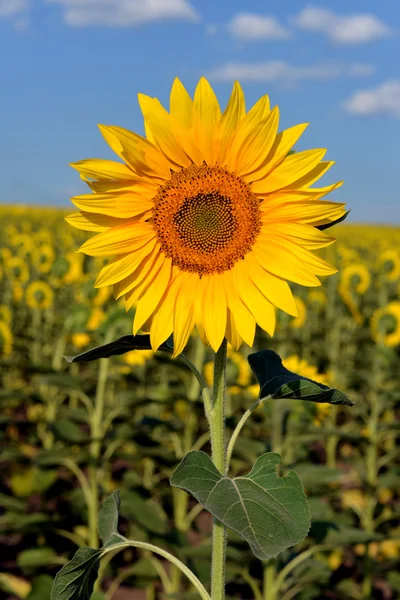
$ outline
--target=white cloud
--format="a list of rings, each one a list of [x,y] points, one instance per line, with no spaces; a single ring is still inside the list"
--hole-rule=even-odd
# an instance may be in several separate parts
[[[400,80],[389,80],[374,88],[367,89],[358,91],[344,103],[344,108],[348,113],[365,116],[381,114],[385,114],[396,118],[400,118]]]
[[[295,87],[298,82],[302,80],[311,80],[320,81],[336,79],[342,76],[362,76],[371,74],[374,70],[372,65],[357,63],[352,64],[330,63],[323,63],[307,66],[301,66],[291,65],[284,61],[265,61],[253,63],[228,63],[212,70],[209,74],[210,79],[221,81],[231,81],[236,80],[256,83],[263,82],[273,82],[280,83],[290,88]]]
[[[362,13],[345,15],[339,15],[334,13],[328,9],[314,5],[307,5],[293,20],[295,25],[302,29],[325,34],[332,42],[343,45],[360,44],[366,43],[381,38],[390,36],[392,33],[391,28],[374,15],[366,13]]]
[[[79,27],[98,25],[114,27],[123,27],[136,26],[150,22],[164,20],[185,20],[194,22],[200,20],[200,16],[188,0],[47,0],[47,3],[58,4],[64,7],[64,20],[69,25]]]
[[[277,40],[290,38],[290,34],[279,22],[275,17],[267,15],[261,15],[253,13],[239,13],[233,17],[228,26],[228,30],[232,36],[242,41]]]
[[[25,11],[29,8],[28,4],[28,0],[0,0],[0,18],[14,17]]]

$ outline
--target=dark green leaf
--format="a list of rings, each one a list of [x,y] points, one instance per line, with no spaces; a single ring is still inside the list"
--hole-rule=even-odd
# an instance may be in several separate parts
[[[316,225],[316,229],[321,230],[321,231],[329,228],[344,221],[347,217],[351,211],[349,210],[341,217],[329,223],[317,226]]]
[[[103,543],[104,547],[126,540],[126,539],[117,532],[120,502],[120,494],[119,490],[115,490],[104,502],[99,513],[98,522],[98,528],[99,536]]]
[[[68,420],[64,419],[58,419],[51,424],[51,429],[57,438],[62,440],[66,442],[75,443],[82,443],[87,439],[78,425]]]
[[[24,501],[2,493],[0,493],[0,507],[4,508],[8,510],[25,512],[26,508],[26,505]]]
[[[78,391],[82,391],[82,387],[78,379],[73,377],[67,373],[49,373],[38,376],[40,383],[51,386],[64,389],[69,389]]]
[[[280,478],[276,473],[276,465],[281,462],[280,455],[273,453],[267,453],[258,458],[249,474],[232,479],[222,475],[214,465],[209,456],[203,452],[189,452],[171,476],[171,484],[188,491],[215,517],[242,536],[249,544],[255,556],[262,560],[268,559],[305,538],[310,528],[310,512],[300,480],[294,472],[290,472],[284,477]]]
[[[53,579],[48,575],[43,574],[36,577],[33,581],[32,587],[30,592],[24,600],[50,600],[50,596],[52,587]]]
[[[158,573],[154,566],[153,561],[149,558],[142,558],[136,562],[131,571],[131,572],[138,577],[152,578],[158,578]]]
[[[380,540],[384,538],[383,534],[375,533],[371,533],[357,529],[346,527],[337,531],[331,530],[325,539],[326,543],[336,546],[346,546],[358,544],[365,544],[371,542]]]
[[[154,501],[145,499],[137,493],[132,491],[123,491],[121,495],[121,514],[125,517],[132,519],[148,531],[161,535],[165,534],[167,530],[167,516],[161,507]]]
[[[324,385],[294,373],[285,368],[282,363],[282,359],[273,350],[262,350],[248,356],[248,361],[260,384],[260,399],[264,398],[269,396],[276,399],[281,399],[286,398],[291,399],[306,400],[319,403],[342,404],[350,406],[354,404],[346,395],[338,390],[330,388]]]
[[[88,547],[84,547],[77,550],[71,561],[64,566],[55,577],[51,594],[51,600],[90,600],[94,585],[98,574],[99,560],[102,550],[96,550]]]
[[[65,356],[65,358],[69,363],[78,362],[90,362],[101,358],[105,358],[116,355],[120,355],[135,350],[151,350],[150,335],[126,335],[114,341],[97,347],[72,357]],[[170,353],[173,351],[173,345],[170,337],[169,339],[160,346],[158,350]]]
[[[34,568],[43,566],[51,564],[55,562],[54,559],[56,559],[56,553],[52,548],[48,547],[40,547],[38,548],[33,548],[25,550],[20,553],[17,558],[17,563],[18,567],[23,568]]]

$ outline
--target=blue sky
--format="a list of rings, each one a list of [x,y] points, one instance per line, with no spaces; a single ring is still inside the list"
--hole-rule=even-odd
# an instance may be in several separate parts
[[[328,147],[328,158],[338,162],[325,178],[324,183],[344,179],[346,184],[331,197],[338,201],[346,201],[352,209],[351,220],[355,222],[399,223],[400,91],[400,0],[331,0],[311,3],[300,0],[241,1],[234,0],[0,0],[0,165],[0,203],[69,206],[69,197],[87,191],[68,163],[90,157],[113,157],[97,128],[97,123],[118,125],[143,133],[143,125],[136,94],[140,92],[159,97],[164,104],[168,102],[169,91],[174,77],[179,76],[191,93],[201,75],[210,79],[223,105],[226,101],[235,78],[243,84],[249,107],[261,94],[269,93],[272,105],[280,106],[282,128],[308,120],[311,124],[296,148]]]

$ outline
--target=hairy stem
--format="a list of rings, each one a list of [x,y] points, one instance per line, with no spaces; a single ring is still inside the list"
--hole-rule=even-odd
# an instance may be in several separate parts
[[[225,472],[226,457],[225,436],[225,406],[226,384],[226,366],[227,344],[225,338],[218,352],[215,354],[214,369],[213,400],[209,416],[209,420],[211,437],[212,459],[216,467],[221,473]],[[224,600],[225,596],[225,566],[226,544],[226,527],[219,521],[214,518],[213,527],[213,539],[212,562],[211,585],[211,596],[212,600]]]

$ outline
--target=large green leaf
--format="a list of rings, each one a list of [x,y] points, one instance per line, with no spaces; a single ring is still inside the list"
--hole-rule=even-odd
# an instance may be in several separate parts
[[[55,551],[49,547],[40,547],[36,548],[31,548],[24,550],[18,554],[17,559],[17,566],[22,569],[29,568],[36,568],[48,565],[57,563],[57,559]]]
[[[305,538],[310,528],[310,512],[300,480],[294,472],[290,472],[283,478],[278,477],[275,466],[281,462],[280,455],[273,453],[267,453],[258,458],[249,474],[232,479],[220,473],[206,453],[195,451],[187,454],[171,476],[171,484],[188,491],[215,517],[227,526],[240,534],[249,544],[255,556],[262,560],[268,559]]]
[[[43,574],[38,576],[34,579],[32,584],[32,588],[29,594],[25,600],[49,600],[51,592],[53,580],[49,575]]]
[[[120,502],[120,494],[119,490],[117,490],[105,500],[99,513],[98,524],[98,530],[99,536],[102,541],[104,546],[107,546],[111,544],[118,543],[125,540],[125,538],[117,532]]]
[[[260,399],[267,397],[278,399],[286,398],[291,399],[306,400],[319,403],[342,404],[350,406],[354,404],[345,394],[338,390],[334,389],[290,371],[283,366],[281,357],[272,350],[262,350],[248,356],[248,361],[260,384]]]
[[[151,350],[150,335],[126,335],[112,342],[105,344],[71,357],[66,355],[65,359],[70,363],[81,362],[90,362],[101,358],[105,358],[116,355],[120,355],[135,350]],[[160,346],[159,350],[171,353],[173,350],[173,345],[170,337],[169,339]]]
[[[88,547],[81,548],[77,551],[72,560],[63,567],[57,575],[54,581],[51,596],[51,600],[89,600],[92,594],[94,585],[97,577],[100,558],[105,549],[125,540],[126,539],[117,532],[119,501],[119,490],[116,490],[113,494],[106,499],[99,513],[98,524],[99,534],[104,544],[103,548],[98,550]]]
[[[64,566],[55,577],[51,594],[51,600],[90,600],[94,585],[98,575],[99,559],[102,551],[93,549],[88,547],[83,547],[78,549],[71,561]]]
[[[78,425],[66,419],[58,419],[52,422],[50,427],[53,432],[57,438],[63,441],[76,444],[82,443],[88,440]]]

